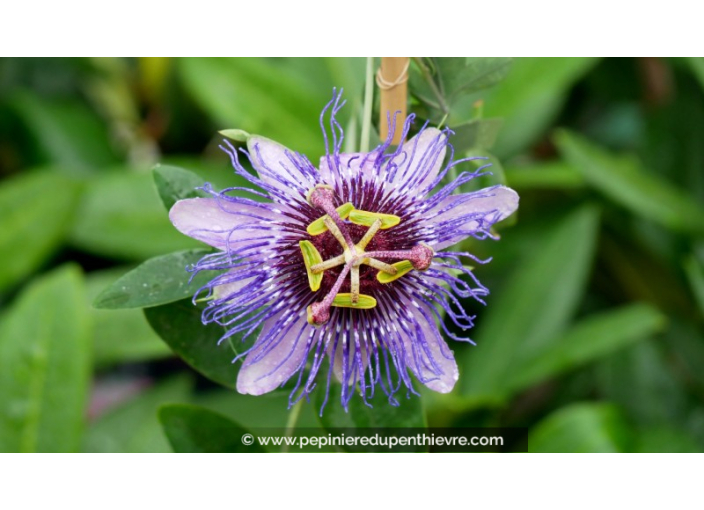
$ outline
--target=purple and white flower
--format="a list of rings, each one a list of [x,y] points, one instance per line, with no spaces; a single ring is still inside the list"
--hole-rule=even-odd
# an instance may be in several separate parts
[[[460,300],[471,297],[480,302],[488,292],[463,263],[463,258],[482,263],[469,253],[444,250],[470,236],[480,239],[491,237],[490,227],[516,211],[518,195],[506,186],[495,186],[470,193],[457,193],[459,187],[483,171],[464,172],[444,187],[439,186],[449,170],[464,160],[453,161],[448,131],[424,126],[416,136],[392,151],[389,140],[369,153],[342,153],[343,131],[335,117],[343,104],[338,93],[320,115],[327,152],[317,169],[306,157],[261,136],[247,135],[247,155],[258,176],[249,173],[239,162],[237,149],[225,142],[236,173],[261,190],[246,190],[259,200],[228,195],[232,188],[217,192],[205,185],[212,198],[197,198],[178,201],[170,211],[171,221],[181,232],[217,248],[218,252],[203,258],[192,270],[218,272],[204,290],[209,301],[203,313],[203,323],[217,322],[228,330],[223,340],[237,334],[254,341],[237,359],[245,357],[237,379],[237,391],[258,396],[282,386],[293,377],[290,405],[309,395],[319,383],[326,385],[326,403],[333,378],[341,382],[341,400],[345,409],[355,392],[367,402],[380,387],[392,405],[398,405],[397,392],[415,393],[413,377],[434,391],[449,393],[459,377],[456,361],[441,332],[452,340],[467,341],[446,328],[445,321],[453,322],[455,331],[471,329],[474,318],[466,313]],[[410,115],[402,128],[405,140],[414,120]],[[326,133],[325,122],[330,122],[330,134]],[[444,164],[449,147],[449,163]]]

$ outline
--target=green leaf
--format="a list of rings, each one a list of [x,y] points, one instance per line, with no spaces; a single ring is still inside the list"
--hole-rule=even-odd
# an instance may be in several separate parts
[[[648,427],[637,432],[636,437],[636,447],[634,451],[644,453],[702,453],[704,450],[700,444],[684,430],[673,427]]]
[[[407,398],[403,395],[397,395],[398,406],[391,405],[383,391],[378,391],[373,399],[367,399],[373,407],[367,406],[359,395],[355,395],[350,399],[347,412],[343,407],[340,399],[341,389],[338,384],[331,384],[327,400],[320,421],[324,428],[425,428],[427,424],[421,398],[414,396]],[[320,409],[325,401],[325,388],[321,387],[315,396],[316,408]]]
[[[369,429],[369,432],[384,433],[393,433],[392,429],[424,429],[428,426],[421,398],[412,395],[408,399],[403,395],[397,395],[398,405],[394,406],[389,403],[388,398],[382,391],[377,391],[374,397],[366,399],[373,407],[367,406],[359,395],[353,395],[349,402],[347,412],[343,407],[340,399],[341,389],[338,383],[330,386],[327,398],[324,385],[317,391],[315,397],[315,407],[320,410],[325,402],[325,410],[321,411],[320,422],[325,430],[338,434],[347,430]],[[387,447],[342,446],[345,451],[388,451]],[[428,447],[419,446],[411,449],[415,451],[428,451]]]
[[[476,178],[465,184],[460,187],[461,192],[470,192],[499,184],[506,185],[506,179],[503,167],[498,158],[486,150],[479,148],[471,148],[465,152],[466,157],[471,157],[484,158],[469,161],[467,164],[469,172],[476,172],[481,166],[491,165],[483,170],[487,174]],[[514,224],[517,214],[513,214],[511,217],[501,223],[499,229]]]
[[[159,452],[170,452],[171,449],[157,418],[157,411],[160,406],[169,403],[183,403],[188,401],[192,383],[188,377],[177,377],[163,382],[145,391],[139,395],[114,409],[110,410],[89,427],[85,435],[82,448],[84,452],[122,452],[126,453]]]
[[[512,59],[508,58],[489,58],[462,57],[458,58],[435,58],[415,59],[415,65],[410,68],[410,84],[411,94],[432,111],[431,118],[438,120],[453,111],[456,103],[465,96],[485,89],[495,85],[505,78],[511,65]]]
[[[187,267],[196,263],[212,250],[198,249],[177,252],[153,258],[146,261],[120,278],[100,293],[94,303],[95,308],[113,309],[138,308],[161,305],[184,299],[193,295],[213,278],[213,274],[209,271],[201,272],[193,277],[193,281],[189,282],[191,275],[186,271]]]
[[[505,158],[518,153],[537,141],[559,112],[566,100],[571,87],[594,66],[598,59],[592,58],[518,58],[513,61],[508,77],[485,95],[484,115],[488,117],[502,117],[504,122],[494,150],[500,158]]]
[[[320,59],[302,59],[298,60],[253,58],[199,58],[195,59],[179,59],[178,67],[186,87],[193,97],[221,128],[240,128],[252,133],[258,133],[306,155],[314,162],[325,151],[319,130],[318,119],[323,106],[330,100],[332,88],[343,84],[332,82],[330,66]],[[359,71],[357,80],[363,80],[364,73]],[[344,117],[353,112],[343,111]],[[341,118],[342,125],[347,121]]]
[[[616,156],[605,151],[578,135],[561,129],[555,136],[555,141],[564,158],[584,175],[585,180],[615,202],[625,207],[634,213],[657,222],[664,226],[681,231],[704,234],[704,209],[684,192],[677,189],[667,182],[645,171],[637,161],[631,158]]]
[[[595,368],[596,382],[599,394],[618,404],[634,422],[644,426],[649,425],[658,426],[670,423],[684,423],[688,417],[687,404],[687,395],[681,381],[676,377],[671,368],[669,357],[656,341],[648,339],[614,353],[599,362]]]
[[[160,197],[167,210],[170,210],[173,205],[179,200],[190,198],[205,197],[210,196],[205,192],[196,188],[203,186],[204,182],[202,178],[196,174],[187,170],[173,166],[163,165],[159,165],[153,169],[153,177]]]
[[[201,186],[206,182],[211,183],[214,189],[223,189],[233,187],[238,187],[253,188],[252,184],[241,176],[235,173],[228,158],[206,159],[199,158],[192,155],[183,154],[181,155],[164,155],[161,161],[160,167],[168,166],[181,168],[198,176],[200,179],[198,183],[194,180],[191,181],[194,185]],[[264,198],[248,193],[236,190],[232,190],[228,195],[239,196],[245,196],[254,200],[264,200]],[[242,160],[243,164],[247,158],[243,158]]]
[[[138,63],[141,86],[140,89],[148,99],[150,103],[155,103],[160,104],[164,99],[164,91],[170,79],[170,72],[173,62],[171,57],[138,57]]]
[[[672,363],[678,366],[678,374],[681,379],[688,379],[690,383],[698,384],[699,390],[704,389],[704,372],[701,368],[704,364],[704,332],[693,323],[688,322],[681,317],[671,319],[670,326],[665,333],[663,340],[668,347],[669,351],[674,354],[674,360],[668,360]]]
[[[620,452],[629,451],[632,444],[631,432],[622,414],[617,407],[611,404],[580,403],[567,406],[553,413],[541,421],[530,431],[528,444],[530,452],[543,452],[558,453],[573,452],[577,453],[590,452]]]
[[[455,134],[450,138],[455,151],[460,152],[475,148],[480,149],[490,149],[494,144],[502,124],[502,119],[494,118],[489,119],[477,119],[452,127]]]
[[[255,441],[252,445],[243,444],[242,438],[248,431],[226,417],[207,409],[191,405],[177,404],[160,407],[158,416],[165,433],[175,452],[180,453],[262,453],[266,451]]]
[[[31,172],[5,180],[0,188],[0,216],[2,223],[0,230],[0,252],[2,256],[0,267],[0,290],[10,287],[23,279],[43,264],[47,259],[62,243],[69,227],[79,189],[76,183],[54,172]]]
[[[366,58],[332,57],[324,57],[323,62],[329,73],[329,78],[321,83],[320,89],[322,96],[327,98],[331,91],[332,86],[338,87],[344,90],[344,97],[348,99],[349,108],[359,107],[361,110],[363,95],[363,91],[365,80]]]
[[[520,189],[579,189],[585,187],[585,181],[581,174],[571,165],[561,160],[547,162],[542,162],[524,166],[509,167],[505,168],[505,171],[507,183],[510,187]]]
[[[70,175],[81,176],[94,174],[98,170],[115,163],[116,159],[110,147],[106,129],[94,112],[87,107],[83,101],[54,101],[29,92],[15,94],[10,102],[37,143],[39,150],[48,163],[60,165],[61,169]]]
[[[457,57],[453,58],[434,58],[445,94],[451,104],[458,94],[469,94],[492,87],[502,81],[509,72],[513,59],[502,57],[492,58],[470,57]]]
[[[81,201],[71,233],[72,244],[87,251],[112,258],[139,260],[174,251],[202,246],[202,244],[180,233],[171,225],[155,190],[151,177],[148,173],[134,173],[122,171],[106,175],[90,183]]]
[[[697,304],[701,313],[704,315],[704,269],[694,254],[691,254],[684,263],[684,268]]]
[[[223,328],[214,324],[203,325],[201,319],[202,309],[195,306],[188,300],[145,309],[144,312],[150,325],[171,348],[178,355],[193,368],[206,377],[229,388],[235,388],[238,367],[232,364],[232,359],[236,356],[238,351],[242,351],[240,340],[243,334],[235,335],[218,346],[218,342],[226,332]],[[252,333],[251,338],[257,338],[257,331]]]
[[[662,328],[665,322],[665,317],[651,306],[643,304],[632,304],[587,318],[578,323],[564,334],[549,343],[512,371],[513,376],[508,379],[505,385],[513,391],[527,387],[549,377],[585,364],[650,335]]]
[[[97,310],[91,306],[99,293],[125,273],[125,269],[117,269],[93,272],[87,274],[87,299],[86,306],[90,311],[91,319],[93,326],[94,364],[98,367],[104,367],[108,365],[125,362],[143,361],[170,356],[171,352],[167,345],[153,331],[146,320],[141,310]]]
[[[690,67],[693,73],[703,89],[704,89],[704,57],[687,57],[686,60]]]
[[[90,377],[90,324],[85,302],[84,289],[81,272],[75,267],[67,266],[47,274],[29,285],[6,314],[0,327],[0,438],[0,451],[27,452],[69,452],[78,450],[82,431]]]
[[[241,394],[228,389],[222,388],[197,395],[193,403],[224,415],[248,429],[255,430],[265,428],[282,430],[288,427],[292,412],[289,408],[289,397],[290,389],[280,389],[258,396]],[[314,428],[320,428],[318,411],[312,403],[302,401],[295,427]]]
[[[541,248],[526,255],[524,260],[518,262],[513,274],[504,287],[496,290],[496,298],[491,302],[481,319],[480,328],[475,336],[478,347],[467,351],[460,373],[464,392],[475,399],[494,401],[506,398],[502,384],[510,375],[512,370],[528,359],[534,351],[542,348],[565,330],[574,313],[584,291],[594,253],[598,222],[598,210],[590,206],[585,206],[570,214],[545,233],[543,239],[536,244]]]

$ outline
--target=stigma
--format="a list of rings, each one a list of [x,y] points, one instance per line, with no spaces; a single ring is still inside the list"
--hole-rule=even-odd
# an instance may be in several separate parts
[[[305,266],[311,291],[316,292],[320,289],[325,271],[342,266],[335,282],[323,299],[310,305],[307,310],[308,323],[317,327],[324,324],[330,319],[332,306],[359,309],[370,309],[375,307],[377,303],[375,297],[360,293],[360,267],[366,265],[378,270],[376,280],[383,284],[389,283],[414,270],[424,271],[430,267],[434,253],[431,247],[421,242],[409,250],[380,250],[366,251],[367,246],[381,230],[391,229],[401,223],[401,218],[394,215],[370,212],[356,209],[352,203],[347,203],[335,208],[335,192],[329,185],[318,185],[308,192],[307,199],[310,204],[325,214],[309,224],[306,230],[310,236],[317,236],[329,231],[342,248],[342,254],[325,260],[312,242],[305,240],[299,243]],[[359,241],[354,242],[349,228],[350,224],[368,228]],[[349,275],[350,292],[340,292]],[[395,260],[399,262],[389,263],[384,260]]]

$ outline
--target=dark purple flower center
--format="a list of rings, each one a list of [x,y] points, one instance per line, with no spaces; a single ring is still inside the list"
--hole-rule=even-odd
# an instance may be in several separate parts
[[[307,197],[310,204],[325,214],[309,225],[307,231],[312,239],[300,241],[301,252],[311,290],[324,296],[323,300],[314,303],[308,307],[308,321],[314,325],[322,325],[330,319],[330,306],[363,309],[375,308],[377,304],[374,294],[382,290],[383,286],[401,277],[413,269],[424,271],[429,268],[434,252],[427,244],[419,243],[399,249],[398,238],[390,232],[403,221],[400,216],[356,209],[351,202],[335,207],[336,197],[332,187],[321,185],[310,190]]]

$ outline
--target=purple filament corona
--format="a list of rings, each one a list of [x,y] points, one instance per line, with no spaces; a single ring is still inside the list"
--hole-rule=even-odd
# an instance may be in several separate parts
[[[241,165],[239,152],[228,142],[222,147],[231,159],[235,172],[257,189],[233,188],[215,192],[208,184],[203,189],[212,196],[178,201],[169,213],[173,224],[181,231],[220,250],[201,259],[191,271],[212,271],[215,276],[197,295],[208,300],[202,322],[214,322],[226,328],[222,341],[236,338],[249,347],[233,360],[243,360],[236,385],[239,392],[258,396],[291,382],[290,405],[306,397],[323,384],[327,403],[332,381],[341,383],[340,401],[345,409],[356,392],[367,403],[380,390],[392,405],[398,405],[398,393],[415,394],[413,378],[437,392],[450,392],[459,376],[457,365],[443,335],[457,341],[471,341],[450,331],[445,323],[452,323],[454,331],[465,331],[473,326],[473,317],[466,314],[461,301],[470,297],[480,302],[488,292],[463,262],[484,263],[465,251],[443,251],[467,237],[491,238],[490,227],[516,210],[519,196],[507,187],[497,186],[469,193],[459,193],[459,186],[482,174],[487,165],[473,172],[461,172],[450,184],[439,186],[453,167],[466,160],[453,160],[452,146],[448,142],[451,131],[424,126],[409,142],[392,149],[390,139],[369,153],[341,153],[344,134],[336,116],[344,103],[337,92],[319,117],[327,150],[317,169],[306,157],[261,136],[248,136],[246,155],[257,173],[253,175]],[[300,243],[308,241],[326,269],[310,270]],[[405,259],[412,264],[402,276],[394,275],[389,265]],[[311,225],[325,215],[327,229],[311,234]],[[348,203],[355,212],[348,219],[334,210]],[[415,119],[411,114],[402,127],[405,140]],[[319,288],[313,290],[308,276],[321,273]],[[397,224],[382,228],[380,218],[394,218]],[[251,193],[257,200],[229,194],[234,191]],[[371,308],[359,308],[363,299]]]

